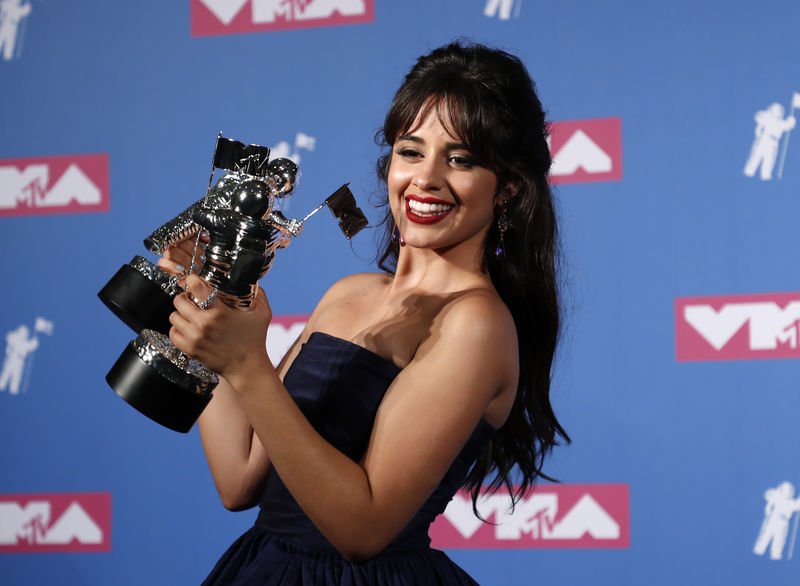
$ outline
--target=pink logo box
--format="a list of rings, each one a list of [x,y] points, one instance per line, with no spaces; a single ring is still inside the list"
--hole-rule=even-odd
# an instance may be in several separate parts
[[[310,316],[309,314],[303,314],[299,315],[290,315],[274,316],[270,323],[268,331],[266,344],[269,357],[273,364],[277,366],[283,357],[288,351],[293,343],[298,339],[304,328]]]
[[[195,37],[330,26],[374,22],[374,0],[190,0],[191,35]]]
[[[777,293],[676,298],[675,303],[676,357],[680,361],[745,360],[776,358],[800,358],[798,346],[798,321],[800,317],[800,292],[790,293]]]
[[[111,520],[111,493],[62,493],[50,494],[0,495],[0,553],[106,552],[110,550]]]
[[[80,154],[30,158],[0,159],[0,217],[93,212],[105,212],[109,210],[109,160],[107,154]]]
[[[615,181],[622,179],[622,151],[621,118],[617,117],[552,122],[550,126],[550,149],[553,160],[550,176],[550,183],[555,184]]]
[[[518,502],[514,513],[509,512],[510,499],[507,492],[502,490],[494,494],[483,494],[478,501],[478,509],[484,519],[491,523],[483,523],[473,514],[471,497],[461,490],[449,504],[443,515],[439,516],[429,531],[433,547],[444,549],[594,549],[628,548],[630,544],[630,517],[629,488],[627,484],[588,484],[584,485],[551,485],[539,486],[526,498]]]

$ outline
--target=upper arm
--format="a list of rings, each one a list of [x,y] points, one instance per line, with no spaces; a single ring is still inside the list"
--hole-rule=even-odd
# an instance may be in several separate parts
[[[499,310],[497,303],[478,297],[458,302],[455,307],[444,311],[429,340],[421,346],[414,358],[390,386],[378,411],[369,445],[363,460],[382,532],[379,537],[385,545],[401,530],[436,487],[480,420],[495,402],[499,401],[504,420],[513,401],[518,377],[517,341],[513,321],[504,306]]]

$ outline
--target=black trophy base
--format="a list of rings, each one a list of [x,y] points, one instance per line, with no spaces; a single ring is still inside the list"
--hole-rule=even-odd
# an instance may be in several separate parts
[[[154,421],[174,431],[185,433],[189,432],[211,398],[211,394],[203,395],[179,386],[166,379],[140,358],[130,343],[106,376],[106,381],[118,395],[140,412]]]
[[[171,325],[169,321],[169,315],[174,311],[173,298],[156,283],[150,280],[139,271],[127,264],[122,266],[119,270],[99,292],[98,296],[109,309],[120,319],[137,333],[144,329],[151,329],[168,335]]]

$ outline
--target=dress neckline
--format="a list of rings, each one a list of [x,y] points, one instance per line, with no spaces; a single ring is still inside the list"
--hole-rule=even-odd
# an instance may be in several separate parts
[[[386,365],[396,370],[395,375],[403,369],[397,365],[391,360],[381,355],[374,351],[352,341],[321,331],[313,331],[306,342],[309,343],[314,337],[318,340],[323,339],[341,344],[363,354],[377,359]],[[493,433],[498,430],[482,416],[477,425],[485,428]]]
[[[321,331],[313,331],[310,335],[307,341],[308,342],[315,337],[320,337],[343,344],[355,350],[366,354],[378,359],[383,362],[395,368],[398,372],[402,370],[402,367],[398,366],[390,359],[374,351],[352,341]]]

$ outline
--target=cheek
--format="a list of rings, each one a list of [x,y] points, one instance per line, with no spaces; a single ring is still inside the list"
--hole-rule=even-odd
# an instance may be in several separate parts
[[[407,171],[402,162],[393,160],[390,165],[387,176],[387,184],[390,186],[399,186],[406,183]]]

